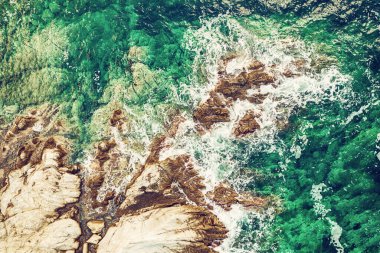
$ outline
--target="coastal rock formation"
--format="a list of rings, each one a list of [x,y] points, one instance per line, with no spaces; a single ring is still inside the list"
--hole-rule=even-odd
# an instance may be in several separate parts
[[[272,108],[278,113],[274,117],[276,128],[280,130],[286,128],[287,124],[287,113],[280,103],[276,103],[276,100],[280,100],[281,92],[279,87],[290,78],[296,78],[306,71],[310,71],[306,62],[304,59],[296,59],[283,68],[279,68],[275,65],[267,66],[260,61],[254,60],[244,66],[236,69],[230,66],[236,63],[237,56],[233,55],[221,60],[218,73],[218,80],[213,89],[209,92],[207,100],[200,103],[195,109],[193,113],[193,119],[197,124],[196,128],[201,134],[211,130],[213,126],[234,123],[230,131],[233,137],[244,137],[257,132],[264,125],[265,117],[263,112],[268,104],[276,104],[276,108]],[[243,113],[236,118],[234,110],[234,106],[238,106]],[[279,91],[276,95],[276,89]]]
[[[204,208],[190,205],[183,205],[156,209],[135,215],[123,216],[120,220],[114,227],[110,227],[107,233],[99,245],[97,253],[109,253],[113,252],[124,253],[134,252],[147,253],[201,252],[210,253],[216,252],[210,246],[215,246],[226,237],[227,232],[223,224],[217,218],[217,217]]]
[[[162,153],[172,148],[178,131],[186,119],[180,116],[173,117],[166,132],[153,138],[144,164],[134,166],[129,172],[131,160],[125,153],[125,142],[120,135],[124,130],[126,120],[121,110],[115,109],[109,118],[110,136],[95,144],[89,162],[73,165],[68,164],[70,142],[63,135],[65,128],[64,124],[55,118],[59,107],[45,106],[18,117],[2,134],[0,163],[1,167],[0,181],[1,185],[0,196],[0,239],[6,243],[0,245],[0,251],[9,252],[92,252],[200,252],[213,253],[228,235],[228,230],[214,212],[216,205],[229,212],[234,204],[245,208],[259,210],[266,207],[269,201],[265,198],[254,197],[250,194],[237,192],[230,184],[222,183],[207,191],[205,183],[196,166],[196,159],[187,153],[178,154]],[[219,88],[211,94],[208,102],[194,113],[202,121],[205,128],[210,130],[214,122],[226,122],[230,121],[228,108],[235,99],[235,95],[227,92],[228,88]],[[250,111],[236,126],[235,135],[240,136],[253,132],[259,127],[255,120],[256,114]],[[233,91],[241,97],[249,96],[242,89]],[[258,78],[258,83],[267,83],[266,78],[262,79]]]
[[[0,160],[2,175],[0,195],[0,208],[1,212],[0,219],[0,252],[64,252],[77,249],[79,245],[77,239],[82,233],[76,216],[77,212],[76,208],[70,205],[78,200],[80,193],[80,178],[76,174],[79,170],[74,166],[70,166],[65,162],[68,151],[65,139],[59,136],[44,137],[39,135],[48,124],[52,114],[50,108],[38,111],[33,109],[28,116],[18,117],[15,121],[3,134],[1,138],[3,151]],[[53,129],[46,127],[51,131]]]
[[[239,194],[231,186],[226,184],[216,187],[212,192],[206,193],[204,181],[193,164],[193,159],[189,154],[174,155],[161,159],[161,152],[168,149],[180,126],[184,119],[180,117],[175,117],[170,127],[165,134],[157,137],[152,142],[149,155],[144,166],[134,174],[124,193],[125,199],[118,209],[117,213],[118,221],[110,226],[98,246],[98,252],[204,252],[209,253],[216,252],[214,248],[218,246],[227,236],[228,231],[218,218],[213,212],[213,204],[218,205],[226,210],[230,210],[232,205],[239,204],[245,207],[260,209],[265,207],[268,202],[266,198],[254,197],[249,194]]]
[[[126,198],[121,207],[122,211],[128,213],[132,213],[144,211],[152,209],[170,206],[178,204],[194,203],[199,206],[205,206],[206,204],[201,190],[205,188],[200,177],[199,177],[190,160],[190,156],[185,155],[172,157],[158,163],[146,165],[139,174],[138,172],[136,176],[131,182],[131,183],[127,188],[125,194]]]
[[[231,205],[239,203],[245,207],[249,207],[253,208],[257,210],[263,208],[268,205],[268,200],[264,198],[260,197],[255,197],[248,193],[238,194],[231,186],[226,183],[221,183],[215,187],[213,191],[207,192],[206,196],[227,211],[231,210]]]
[[[239,100],[241,101],[246,100],[254,104],[260,104],[265,99],[266,94],[260,93],[260,87],[264,85],[275,85],[275,79],[273,75],[267,71],[264,64],[258,61],[253,61],[236,75],[227,72],[227,65],[231,58],[227,58],[222,61],[219,73],[219,80],[214,89],[210,92],[209,97],[205,102],[200,104],[194,111],[193,116],[194,120],[199,123],[198,128],[201,132],[205,129],[208,130],[216,123],[226,122],[230,122],[230,110],[235,102]],[[256,117],[252,112],[248,112],[237,124],[237,126],[233,132],[235,136],[239,137],[256,131],[260,126],[255,118]]]
[[[237,125],[234,130],[234,135],[238,137],[241,136],[248,134],[253,133],[258,129],[260,129],[260,125],[258,124],[256,118],[259,116],[253,111],[248,111],[241,119],[237,124]]]

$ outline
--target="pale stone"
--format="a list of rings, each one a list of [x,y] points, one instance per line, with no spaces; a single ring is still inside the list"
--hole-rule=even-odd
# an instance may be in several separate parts
[[[55,210],[62,207],[69,203],[76,202],[80,194],[80,180],[78,176],[72,174],[61,172],[58,168],[58,160],[62,153],[57,147],[53,149],[45,149],[42,154],[42,159],[40,163],[36,165],[27,164],[21,168],[11,171],[8,176],[8,182],[0,191],[0,208],[3,218],[0,224],[0,252],[25,253],[50,253],[77,249],[79,244],[76,240],[81,234],[81,230],[78,222],[70,218],[61,218],[57,219],[59,215]]]
[[[91,231],[91,232],[95,234],[100,233],[104,226],[104,221],[100,220],[89,220],[91,221],[87,222],[87,225]]]
[[[98,243],[102,238],[102,237],[96,234],[93,234],[87,241],[87,243],[94,244],[98,244]]]
[[[83,246],[82,253],[88,253],[88,243],[84,243]]]
[[[212,237],[219,236],[219,239],[224,238],[226,231],[223,225],[210,212],[203,208],[186,205],[184,206],[176,206],[157,209],[137,215],[122,217],[118,223],[114,226],[109,228],[104,238],[100,241],[97,253],[112,253],[116,252],[121,253],[168,253],[181,252],[187,248],[191,248],[195,250],[190,252],[215,252],[213,251],[200,251],[208,248],[203,242],[203,240],[217,239]],[[213,230],[212,235],[207,234],[207,230]]]

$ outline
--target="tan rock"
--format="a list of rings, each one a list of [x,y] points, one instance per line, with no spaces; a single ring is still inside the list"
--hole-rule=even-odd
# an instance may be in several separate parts
[[[64,250],[76,249],[80,244],[75,240],[81,235],[81,230],[78,222],[70,218],[57,219],[59,214],[55,211],[69,203],[76,202],[80,194],[80,180],[77,175],[61,172],[58,169],[63,153],[58,147],[59,143],[55,143],[56,147],[51,147],[52,143],[42,142],[50,148],[43,149],[40,163],[33,165],[29,163],[18,169],[11,171],[7,178],[7,184],[0,190],[0,208],[2,215],[6,218],[1,223],[0,229],[2,228],[4,232],[0,232],[0,240],[5,243],[0,244],[0,252],[58,252]]]
[[[88,226],[92,233],[96,234],[101,232],[101,231],[104,227],[105,224],[103,220],[91,220],[87,222],[87,226]]]
[[[223,240],[226,236],[227,231],[221,222],[211,213],[204,208],[193,206],[183,205],[185,206],[175,206],[153,210],[137,215],[122,217],[118,223],[114,226],[109,228],[104,238],[100,241],[97,253],[112,253],[116,252],[121,253],[159,253],[190,252],[203,252],[207,253],[216,252],[210,247],[213,242]]]
[[[92,244],[98,244],[98,243],[102,238],[102,237],[96,234],[93,234],[87,241],[87,243]]]

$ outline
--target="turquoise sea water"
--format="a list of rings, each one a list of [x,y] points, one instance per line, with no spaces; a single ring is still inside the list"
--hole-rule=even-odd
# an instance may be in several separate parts
[[[267,63],[281,65],[297,58],[306,58],[315,71],[273,92],[273,100],[278,102],[279,107],[267,107],[266,114],[268,127],[257,136],[239,141],[216,136],[206,144],[197,139],[186,139],[187,147],[210,172],[228,180],[238,188],[278,199],[275,210],[260,214],[248,214],[239,220],[232,241],[225,247],[224,252],[380,252],[380,72],[380,38],[379,3],[375,1],[211,1],[66,1],[15,1],[5,0],[0,2],[0,123],[5,124],[26,108],[48,102],[61,104],[63,113],[74,126],[70,137],[77,142],[72,160],[81,161],[88,146],[103,137],[99,133],[97,111],[116,101],[148,117],[148,122],[144,121],[144,128],[149,136],[160,132],[149,121],[161,123],[159,113],[164,108],[175,108],[188,114],[204,96],[215,77],[218,59],[232,53],[253,56]],[[290,123],[282,130],[272,127],[280,117],[286,117]]]

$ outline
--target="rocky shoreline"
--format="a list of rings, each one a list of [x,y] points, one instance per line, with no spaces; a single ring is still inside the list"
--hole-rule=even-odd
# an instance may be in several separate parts
[[[217,252],[216,249],[228,235],[228,230],[219,218],[213,212],[214,206],[218,206],[229,212],[232,205],[240,205],[245,208],[258,211],[267,208],[270,204],[270,198],[252,196],[246,192],[238,192],[225,181],[206,190],[205,181],[194,164],[192,154],[174,154],[162,158],[162,151],[170,149],[179,128],[187,120],[181,116],[174,116],[170,127],[161,135],[157,136],[152,140],[146,160],[130,173],[130,179],[122,193],[111,189],[103,190],[110,180],[120,180],[118,170],[127,166],[129,161],[124,157],[114,136],[95,144],[94,156],[90,163],[70,164],[68,158],[70,154],[70,140],[64,137],[66,130],[64,124],[54,116],[60,108],[46,105],[17,118],[1,135],[0,176],[0,196],[1,202],[0,239],[6,243],[0,245],[1,252],[144,252]],[[237,75],[231,75],[221,70],[219,81],[207,100],[194,109],[193,120],[200,135],[212,130],[215,123],[230,122],[229,109],[237,100],[246,100],[252,103],[260,103],[260,99],[265,98],[265,94],[252,95],[251,89],[258,89],[263,85],[275,85],[275,79],[262,63],[255,61]],[[237,121],[231,135],[239,138],[254,133],[261,125],[257,122],[261,112],[248,111],[245,115]],[[115,109],[109,121],[109,126],[116,131],[122,131],[128,117],[122,109]]]

